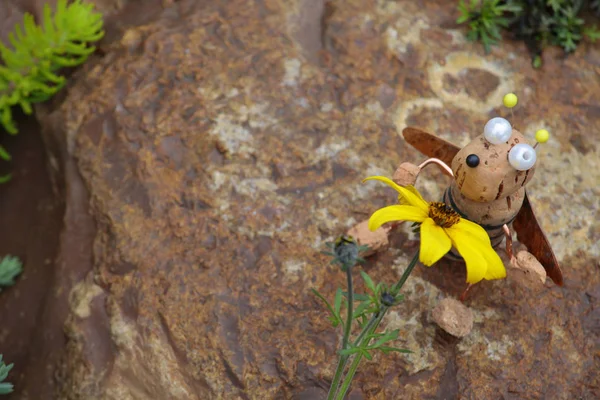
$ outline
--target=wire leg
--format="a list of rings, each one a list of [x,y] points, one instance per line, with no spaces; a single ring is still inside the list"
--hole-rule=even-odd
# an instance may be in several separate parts
[[[436,158],[429,158],[419,165],[418,168],[421,169],[430,164],[436,164],[441,167],[444,172],[448,175],[452,177],[454,176],[451,168],[445,163],[441,160]]]
[[[506,240],[506,251],[510,259],[513,260],[514,258],[513,244],[512,237],[510,230],[507,224],[503,224],[503,230],[505,234]]]
[[[474,284],[468,284],[467,288],[464,291],[459,298],[461,302],[464,302],[469,291],[473,285]]]

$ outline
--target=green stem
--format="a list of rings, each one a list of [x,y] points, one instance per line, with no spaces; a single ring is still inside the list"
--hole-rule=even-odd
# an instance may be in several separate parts
[[[392,293],[394,296],[398,293],[405,283],[418,261],[419,257],[419,251],[417,251],[414,256],[410,263],[404,272],[402,276],[398,282],[394,285],[392,289]]]
[[[354,342],[354,347],[358,346],[364,337],[375,323],[377,319],[379,314],[373,314],[373,315],[369,321],[365,326],[358,336]]]
[[[341,346],[342,350],[347,348],[353,319],[353,281],[352,279],[351,266],[346,267],[348,294],[347,298],[348,302],[346,323],[344,327],[344,334]],[[334,377],[328,395],[327,400],[332,400],[337,391],[348,359],[348,355],[340,355]]]
[[[332,400],[337,393],[341,378],[349,356],[341,356],[336,371],[332,385],[328,394],[327,400]],[[370,330],[373,326],[377,320],[378,314],[373,314],[373,315],[366,325],[364,326],[362,330],[353,343],[354,347],[358,346],[364,337]]]
[[[353,318],[353,283],[351,269],[349,266],[346,270],[347,278],[347,284],[348,288],[347,293],[347,299],[348,303],[347,308],[347,315],[345,329],[342,344],[342,349],[346,349],[348,344]]]
[[[339,393],[336,398],[336,400],[343,400],[346,395],[363,356],[362,353],[358,353],[353,360],[351,365],[345,378],[340,389]],[[364,336],[367,336],[367,338],[363,338],[359,346],[368,345],[371,339],[368,335],[372,334],[377,328],[381,322],[387,311],[389,307],[383,306],[374,322],[370,328],[366,331]]]
[[[336,370],[327,398],[327,400],[333,400],[335,395],[337,392],[347,360],[348,356],[344,355],[340,355],[340,356]]]
[[[375,314],[363,329],[353,344],[357,347],[367,347],[371,339],[367,337],[374,332],[378,327],[389,308],[383,305],[378,314]],[[346,375],[338,394],[335,398],[337,400],[343,400],[346,395],[363,356],[362,353],[358,353],[354,358]],[[395,296],[403,286],[412,272],[418,261],[419,257],[419,251],[417,251],[398,282],[392,287],[392,294]],[[343,371],[347,359],[346,359],[341,369],[340,376]],[[338,384],[340,383],[336,382],[336,392]],[[328,396],[328,400],[333,399]],[[330,388],[330,396],[332,392]]]

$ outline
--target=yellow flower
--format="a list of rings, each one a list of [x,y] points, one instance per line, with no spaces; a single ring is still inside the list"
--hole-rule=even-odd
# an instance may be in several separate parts
[[[443,203],[425,201],[413,186],[401,187],[388,178],[375,176],[364,180],[377,180],[385,183],[398,191],[400,204],[385,207],[376,211],[369,220],[369,230],[374,231],[387,222],[398,221],[410,221],[420,223],[420,261],[427,266],[431,266],[444,256],[454,246],[466,262],[467,274],[467,282],[471,284],[477,283],[483,279],[489,280],[506,278],[506,272],[503,262],[492,247],[488,234],[480,225],[460,217],[460,215]]]

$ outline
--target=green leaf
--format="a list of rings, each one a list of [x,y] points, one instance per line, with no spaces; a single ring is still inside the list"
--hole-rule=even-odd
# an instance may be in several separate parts
[[[372,280],[366,272],[362,271],[360,271],[360,273],[366,285],[374,294],[376,290],[374,282]]]
[[[7,394],[13,392],[13,386],[12,384],[7,382],[3,382],[7,377],[9,372],[13,368],[13,364],[11,364],[7,366],[2,360],[2,354],[0,354],[0,394]]]
[[[361,328],[364,328],[367,323],[368,325],[369,318],[368,320],[367,316],[364,314],[359,317],[359,321],[358,322]]]
[[[0,158],[1,158],[6,161],[10,161],[11,159],[11,157],[9,153],[0,145]]]
[[[353,293],[353,298],[355,302],[358,301],[363,301],[371,299],[369,298],[371,297],[365,294],[355,293]],[[342,293],[345,299],[347,300],[348,296],[348,292],[344,291]]]
[[[319,298],[324,302],[331,315],[329,318],[332,323],[333,327],[337,327],[338,325],[342,324],[342,321],[340,317],[339,318],[339,313],[336,313],[330,304],[323,295],[319,293],[316,289],[312,288],[311,287],[312,292]]]
[[[554,12],[558,12],[561,8],[562,4],[564,0],[547,0],[547,2],[546,2],[549,7],[551,7]]]
[[[336,291],[335,297],[334,300],[334,305],[335,315],[339,317],[341,309],[342,301],[342,291],[339,287]]]
[[[383,345],[384,343],[398,339],[399,331],[398,329],[392,331],[384,333],[373,345],[369,346],[371,348],[377,348]]]
[[[456,21],[456,23],[461,24],[469,20],[469,16],[467,15],[461,15]]]
[[[363,348],[360,348],[361,352],[366,359],[368,360],[372,360],[372,357],[368,350]]]
[[[398,348],[385,346],[382,346],[377,349],[387,354],[391,352],[405,353],[409,354],[413,353],[411,350]]]
[[[373,305],[370,299],[360,303],[358,307],[353,311],[353,319],[356,319],[361,316],[364,315],[367,310],[368,312],[369,307]]]
[[[523,10],[522,6],[519,4],[512,3],[508,3],[503,6],[502,5],[502,10],[505,12],[509,13],[518,14],[522,12]]]
[[[594,25],[593,26],[584,28],[584,34],[591,42],[595,43],[597,41],[596,40],[600,39],[600,29],[599,31],[597,27],[598,26]]]
[[[363,351],[364,350],[359,347],[349,347],[351,348],[344,349],[339,351],[339,354],[342,355],[349,356],[354,354],[359,353]]]
[[[16,257],[11,256],[7,255],[0,260],[0,286],[10,286],[15,283],[14,279],[22,272],[22,264],[20,260]]]
[[[496,18],[496,24],[489,30],[498,32],[498,37],[500,37],[499,31],[498,27],[508,27],[509,21],[507,18]]]

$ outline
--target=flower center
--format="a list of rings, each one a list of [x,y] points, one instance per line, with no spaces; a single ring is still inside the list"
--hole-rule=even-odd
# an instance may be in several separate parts
[[[449,228],[460,221],[460,215],[456,212],[449,206],[442,202],[432,202],[429,206],[429,217],[432,218],[437,225],[445,228]]]

